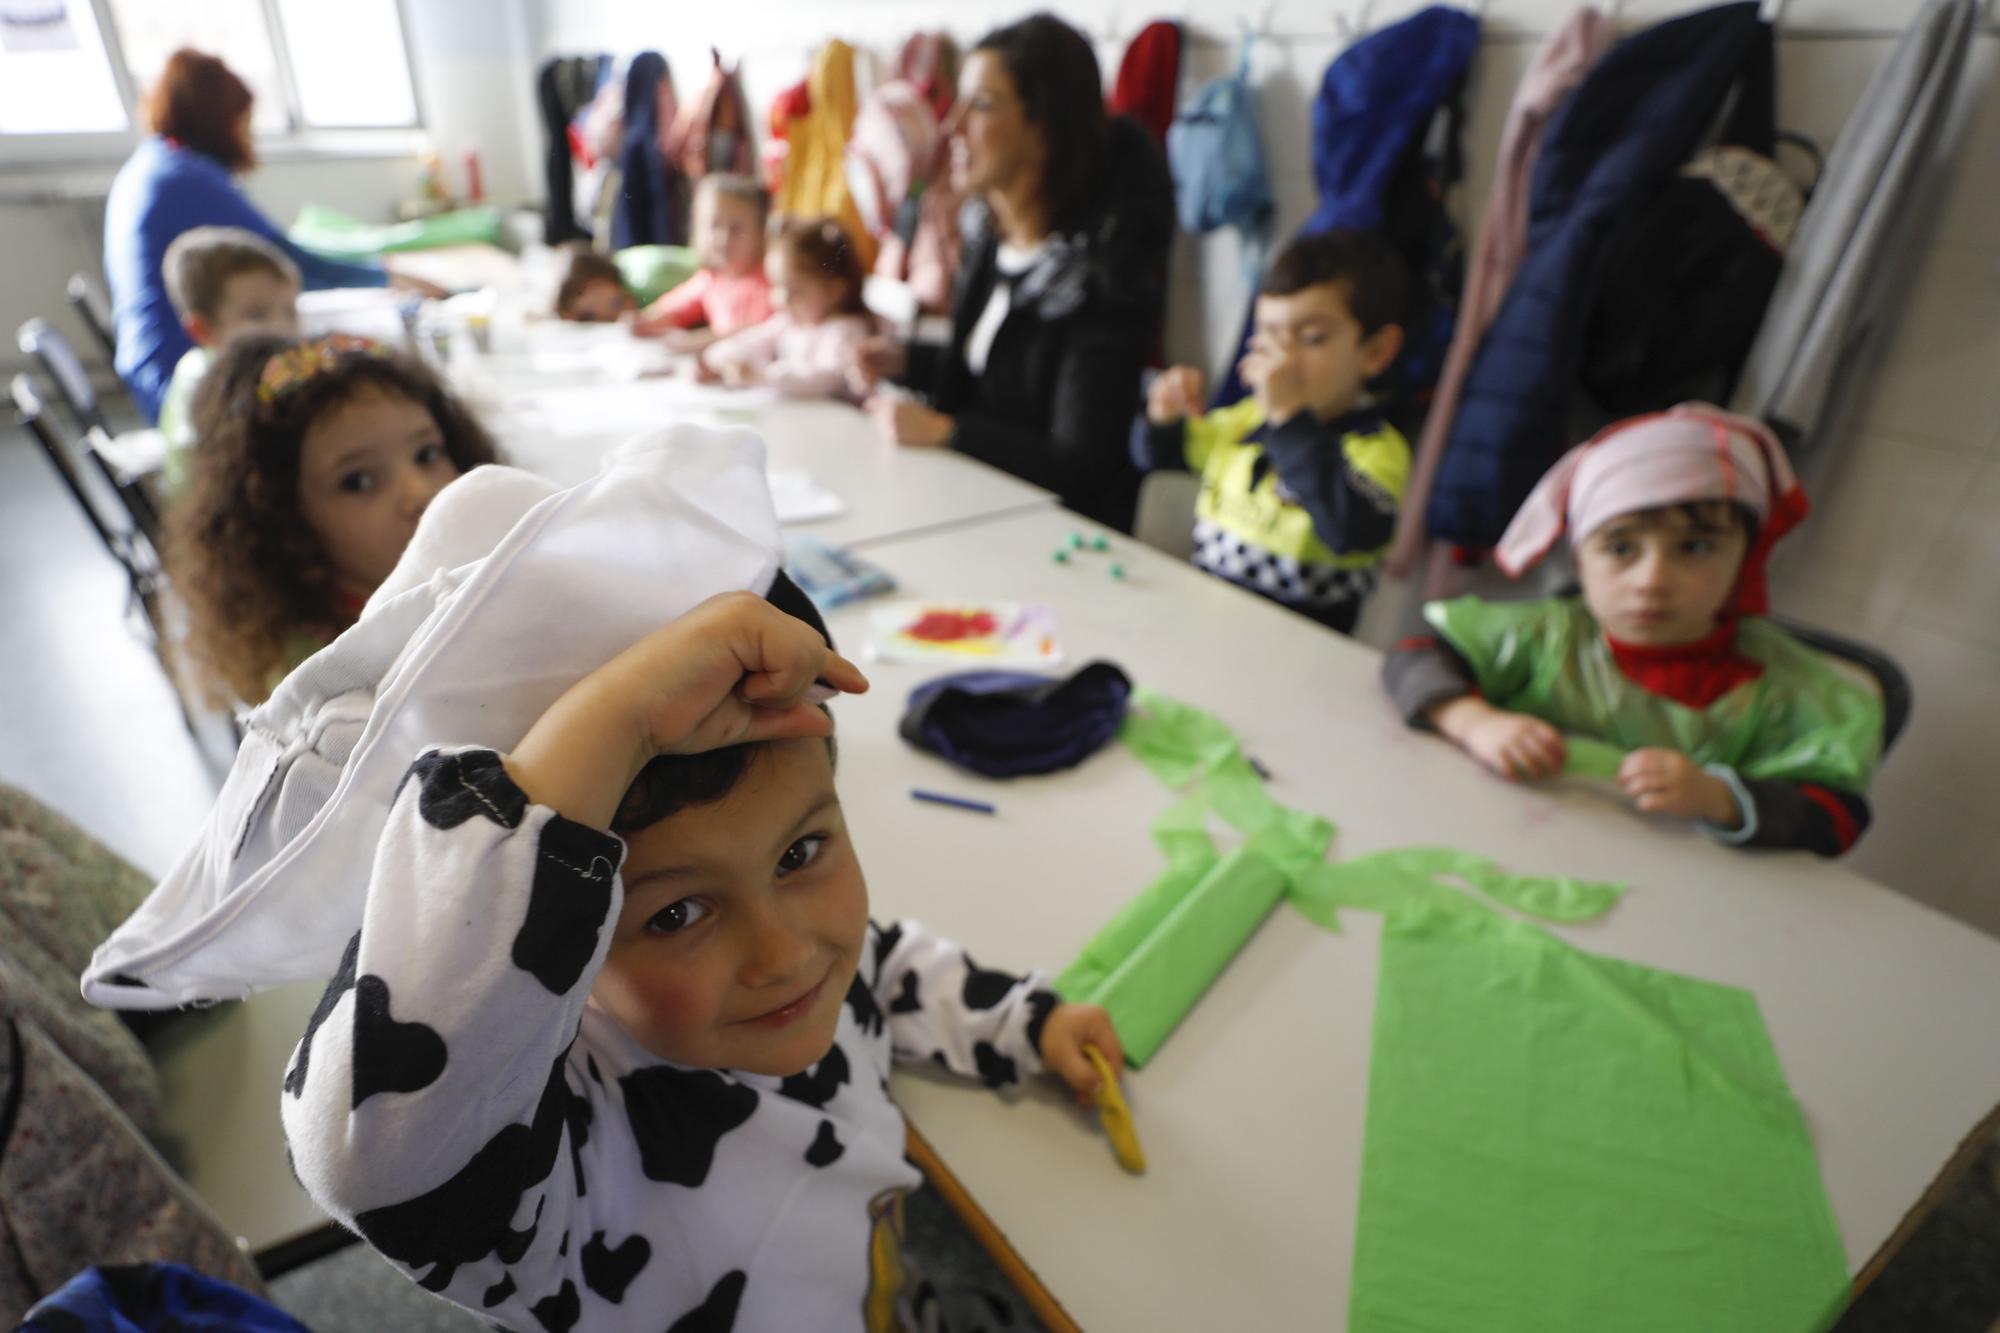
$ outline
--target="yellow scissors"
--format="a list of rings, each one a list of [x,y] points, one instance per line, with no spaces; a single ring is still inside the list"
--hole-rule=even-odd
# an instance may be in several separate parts
[[[1103,1128],[1120,1165],[1132,1174],[1143,1174],[1146,1169],[1146,1161],[1129,1109],[1107,1059],[1094,1045],[1085,1044],[1082,1051],[1101,1077],[1101,1083],[1095,1101]]]

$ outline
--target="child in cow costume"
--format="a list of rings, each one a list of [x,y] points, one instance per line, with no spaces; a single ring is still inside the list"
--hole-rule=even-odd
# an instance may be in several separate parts
[[[899,1326],[901,1195],[921,1183],[887,1087],[891,1060],[926,1061],[998,1088],[1046,1070],[1086,1098],[1098,1088],[1085,1044],[1123,1065],[1105,1012],[1060,1000],[1041,977],[995,972],[912,921],[877,926],[834,788],[835,746],[824,698],[868,688],[859,670],[833,651],[811,605],[779,571],[759,444],[745,432],[678,427],[625,447],[595,482],[561,493],[509,468],[485,468],[440,496],[405,561],[350,633],[300,668],[258,714],[202,843],[94,959],[85,990],[103,1002],[145,1005],[211,998],[313,973],[332,978],[290,1062],[280,1102],[295,1173],[315,1199],[428,1289],[513,1329],[872,1329]]]

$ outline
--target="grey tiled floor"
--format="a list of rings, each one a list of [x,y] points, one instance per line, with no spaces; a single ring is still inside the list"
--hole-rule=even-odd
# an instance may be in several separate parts
[[[164,874],[194,836],[217,790],[218,778],[183,725],[175,696],[135,623],[126,616],[126,580],[26,432],[10,426],[0,430],[0,780],[18,785],[70,817],[146,871]]]

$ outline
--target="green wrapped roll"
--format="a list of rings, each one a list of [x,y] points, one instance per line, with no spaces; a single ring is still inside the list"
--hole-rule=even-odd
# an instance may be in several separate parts
[[[1287,892],[1288,876],[1248,845],[1214,861],[1198,879],[1175,896],[1158,881],[1101,931],[1078,961],[1056,981],[1057,990],[1068,999],[1102,1005],[1110,1014],[1130,1065],[1146,1063]]]

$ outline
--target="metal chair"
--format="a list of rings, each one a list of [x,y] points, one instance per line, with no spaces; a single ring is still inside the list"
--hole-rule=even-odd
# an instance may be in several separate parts
[[[158,508],[147,488],[147,479],[159,472],[164,463],[165,441],[157,430],[140,430],[113,436],[87,371],[68,343],[47,321],[37,318],[20,326],[18,346],[41,366],[58,390],[88,454],[129,510],[135,523],[150,541],[157,543],[160,529]]]
[[[19,423],[29,431],[109,553],[124,567],[135,601],[150,596],[158,569],[149,549],[142,552],[133,538],[137,534],[136,523],[130,529],[116,522],[90,494],[78,468],[73,450],[66,446],[38,387],[28,374],[18,374],[11,381],[11,395]]]
[[[116,366],[116,344],[113,320],[95,286],[85,274],[79,272],[70,277],[67,284],[68,298],[79,319],[104,354],[106,365]]]
[[[64,337],[46,319],[34,318],[22,324],[17,333],[17,344],[21,352],[34,360],[55,386],[79,432],[97,427],[111,433],[100,399],[84,364]]]
[[[1772,621],[1815,649],[1855,667],[1874,679],[1881,697],[1884,714],[1882,752],[1885,757],[1906,727],[1913,708],[1913,690],[1908,676],[1896,662],[1874,647],[1818,627],[1772,615]]]
[[[150,647],[174,691],[184,722],[192,736],[201,739],[199,719],[210,711],[191,696],[175,666],[165,610],[167,587],[154,535],[141,525],[113,469],[94,445],[102,434],[94,429],[79,438],[66,439],[33,378],[21,373],[11,381],[11,395],[20,423],[36,441],[105,548],[125,573],[128,585],[128,613],[136,606]],[[100,477],[116,496],[117,504],[96,494],[87,474],[80,466],[80,455],[92,459]]]
[[[1162,470],[1147,473],[1142,479],[1135,514],[1134,535],[1144,543],[1182,560],[1190,559],[1193,551],[1193,528],[1196,505],[1200,489],[1200,478],[1189,472]]]

